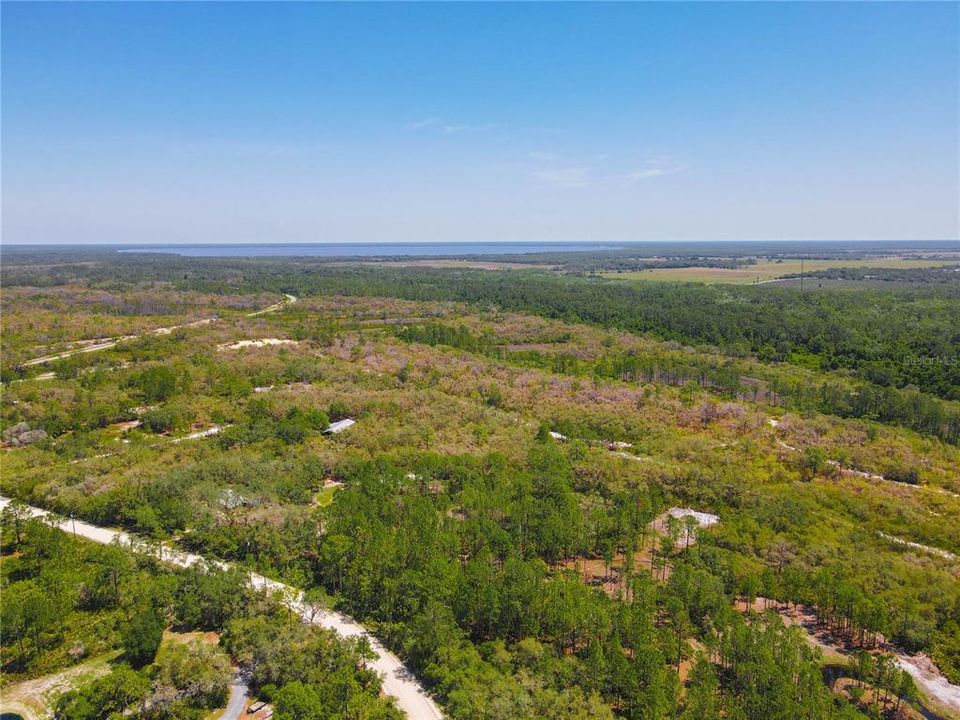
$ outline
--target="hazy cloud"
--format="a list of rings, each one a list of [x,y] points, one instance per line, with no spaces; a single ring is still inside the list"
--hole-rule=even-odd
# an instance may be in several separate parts
[[[647,160],[644,166],[641,168],[626,174],[626,178],[630,180],[636,180],[652,178],[676,174],[686,169],[686,164],[673,161],[657,160]]]
[[[595,183],[591,175],[591,168],[583,166],[569,167],[533,170],[530,174],[542,184],[560,188],[583,188]]]
[[[407,123],[405,127],[409,130],[424,130],[429,129],[445,133],[483,132],[498,128],[500,125],[496,123],[474,124],[467,124],[447,120],[441,117],[429,117],[423,119]]]
[[[681,172],[686,168],[686,164],[675,160],[655,158],[646,160],[639,168],[626,172],[614,166],[624,166],[612,156],[605,153],[598,154],[579,160],[566,159],[554,153],[540,151],[528,152],[526,158],[534,163],[534,167],[526,169],[528,173],[538,184],[560,188],[581,188],[599,185],[611,185],[629,183],[634,181],[671,175]]]
[[[436,117],[431,117],[407,123],[405,127],[408,129],[415,130],[436,126],[442,123],[442,118]]]

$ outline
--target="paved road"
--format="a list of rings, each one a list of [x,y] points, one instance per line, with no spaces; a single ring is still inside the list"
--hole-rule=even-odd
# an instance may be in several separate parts
[[[246,703],[249,693],[249,687],[242,677],[238,674],[230,686],[230,694],[227,706],[225,710],[220,716],[219,720],[238,720],[244,712],[246,708]]]
[[[383,689],[412,720],[443,720],[440,709],[398,657],[384,647],[366,628],[347,616],[336,612],[318,612],[314,616],[302,601],[302,594],[299,590],[255,573],[249,573],[250,583],[253,588],[271,590],[280,593],[288,604],[306,621],[335,630],[345,637],[362,636],[367,638],[377,657],[370,665],[383,676]],[[131,534],[57,516],[38,508],[27,506],[31,517],[49,518],[51,523],[66,532],[103,544],[119,543],[140,551],[154,553],[155,549],[140,538]],[[201,556],[181,551],[165,545],[162,550],[162,560],[176,566],[187,567],[207,561]],[[11,499],[0,496],[0,511],[10,503]],[[208,561],[212,565],[227,567],[226,563],[219,561]]]

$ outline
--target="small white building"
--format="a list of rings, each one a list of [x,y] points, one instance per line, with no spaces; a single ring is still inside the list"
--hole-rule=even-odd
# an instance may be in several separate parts
[[[696,511],[690,508],[681,508],[673,507],[668,512],[669,515],[680,520],[688,516],[692,516],[700,527],[709,527],[718,523],[720,519],[717,515]]]
[[[323,434],[335,434],[343,431],[355,424],[353,419],[346,418],[330,424]]]

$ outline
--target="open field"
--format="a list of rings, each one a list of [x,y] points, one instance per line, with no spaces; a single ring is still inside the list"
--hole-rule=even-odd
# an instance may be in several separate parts
[[[767,281],[802,272],[800,259],[775,260],[765,259],[746,267],[738,268],[704,267],[662,268],[631,272],[617,273],[609,272],[600,274],[605,277],[623,280],[651,280],[671,282],[690,282],[748,284]],[[851,268],[868,267],[902,269],[912,269],[938,267],[954,264],[960,260],[933,260],[885,257],[853,260],[826,260],[812,259],[803,261],[803,271],[808,272],[837,268]]]

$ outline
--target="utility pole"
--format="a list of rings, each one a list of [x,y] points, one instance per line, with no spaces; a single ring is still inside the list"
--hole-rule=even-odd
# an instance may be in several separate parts
[[[800,289],[802,293],[804,289],[804,258],[801,258],[801,266]]]

